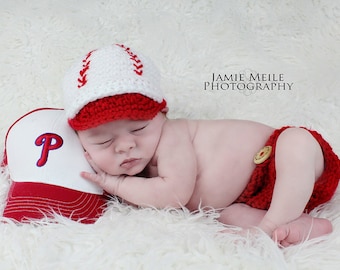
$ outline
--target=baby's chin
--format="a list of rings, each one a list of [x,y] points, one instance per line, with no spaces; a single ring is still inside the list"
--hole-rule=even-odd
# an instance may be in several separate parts
[[[146,176],[145,172],[145,168],[133,168],[133,169],[126,171],[120,174],[120,175],[131,176],[135,176],[144,177]]]
[[[119,167],[121,168],[115,168],[114,171],[111,171],[107,170],[106,172],[111,175],[119,175],[132,176],[147,177],[148,173],[147,172],[147,165],[145,160],[140,160],[134,165],[130,168],[125,168]]]

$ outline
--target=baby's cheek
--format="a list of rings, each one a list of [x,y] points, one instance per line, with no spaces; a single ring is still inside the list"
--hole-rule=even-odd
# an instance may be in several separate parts
[[[98,153],[89,153],[94,163],[102,170],[106,172],[109,168],[109,164],[107,155],[102,154]]]

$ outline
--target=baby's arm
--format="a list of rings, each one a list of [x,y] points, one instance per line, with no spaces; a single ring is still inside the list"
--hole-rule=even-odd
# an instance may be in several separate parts
[[[118,196],[127,201],[140,206],[153,206],[158,208],[171,207],[178,207],[185,206],[191,197],[194,189],[197,171],[196,166],[196,158],[190,136],[186,128],[178,128],[171,125],[164,128],[163,134],[156,153],[157,159],[158,177],[147,178],[134,176],[124,176],[126,175],[115,176],[109,175],[99,169],[89,157],[89,161],[97,174],[82,172],[82,176],[87,179],[96,183],[109,193]]]

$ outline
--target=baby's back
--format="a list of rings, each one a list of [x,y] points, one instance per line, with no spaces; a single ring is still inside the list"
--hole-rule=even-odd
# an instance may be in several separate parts
[[[188,125],[197,159],[197,178],[195,190],[193,195],[187,206],[189,209],[196,209],[200,202],[202,206],[208,205],[216,208],[225,207],[235,201],[244,189],[248,182],[251,174],[255,167],[253,160],[254,156],[264,145],[268,138],[274,130],[273,128],[263,124],[255,122],[242,120],[188,120]]]

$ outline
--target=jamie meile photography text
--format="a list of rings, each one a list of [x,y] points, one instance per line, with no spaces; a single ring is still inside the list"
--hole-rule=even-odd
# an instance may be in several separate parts
[[[212,73],[212,80],[204,82],[204,90],[211,91],[219,90],[224,91],[229,91],[227,90],[236,91],[256,91],[260,90],[264,91],[283,90],[292,90],[293,84],[292,82],[285,82],[284,74],[280,73],[279,74],[271,73],[253,73],[243,72],[245,73],[224,74],[216,73]]]

